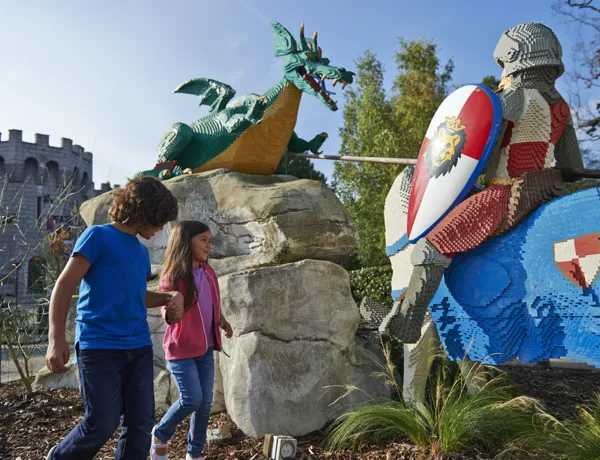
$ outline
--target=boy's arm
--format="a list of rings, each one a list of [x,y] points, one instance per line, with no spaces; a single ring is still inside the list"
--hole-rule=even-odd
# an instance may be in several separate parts
[[[65,327],[66,319],[73,293],[91,266],[90,262],[83,256],[77,254],[69,260],[69,261],[57,281],[51,295],[49,314],[49,344],[46,356],[47,367],[54,373],[62,373],[67,371],[66,365],[69,360],[70,354],[69,346],[66,340],[65,331]]]
[[[171,301],[175,301],[180,298],[181,303],[183,303],[183,297],[180,293],[176,291],[168,292],[160,292],[148,290],[147,289],[145,297],[145,305],[147,309],[160,307],[166,305]]]
[[[154,308],[166,306],[166,318],[170,324],[172,323],[180,321],[183,315],[184,309],[184,298],[178,291],[166,292],[159,292],[147,290],[145,298],[145,304],[147,308]]]

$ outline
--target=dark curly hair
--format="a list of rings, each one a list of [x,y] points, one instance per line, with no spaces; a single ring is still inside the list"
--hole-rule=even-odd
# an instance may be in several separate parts
[[[178,205],[177,200],[161,181],[153,177],[147,176],[130,180],[123,188],[116,189],[113,202],[108,212],[111,221],[132,227],[137,225],[159,227],[177,218],[178,213]]]

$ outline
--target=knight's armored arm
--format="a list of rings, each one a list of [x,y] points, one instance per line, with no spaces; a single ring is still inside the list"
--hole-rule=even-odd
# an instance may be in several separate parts
[[[554,154],[556,159],[556,169],[580,169],[584,167],[579,145],[573,125],[569,123],[565,127],[563,132],[555,148]]]

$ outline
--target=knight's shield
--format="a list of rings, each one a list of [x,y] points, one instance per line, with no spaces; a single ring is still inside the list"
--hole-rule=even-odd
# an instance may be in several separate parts
[[[408,238],[410,242],[415,242],[426,234],[456,205],[462,201],[475,184],[494,148],[502,120],[502,108],[499,98],[487,87],[477,84],[471,84],[462,87],[450,94],[442,103],[436,112],[427,131],[419,153],[409,201],[408,220]]]

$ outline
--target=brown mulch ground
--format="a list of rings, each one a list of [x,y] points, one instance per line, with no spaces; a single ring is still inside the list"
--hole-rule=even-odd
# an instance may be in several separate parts
[[[77,390],[43,390],[27,396],[20,384],[0,385],[0,460],[43,460],[48,450],[67,434],[83,416],[80,394]],[[578,407],[589,402],[594,393],[600,390],[600,371],[588,371],[551,368],[540,366],[512,366],[504,368],[523,394],[535,397],[542,401],[549,412],[560,418],[570,418],[576,415]],[[298,452],[297,459],[368,460],[382,459],[415,460],[430,458],[428,454],[411,445],[400,443],[383,446],[368,446],[358,452],[325,453],[320,446],[324,432],[316,432],[298,439]],[[262,460],[262,439],[247,438],[238,430],[233,428],[233,439],[226,443],[207,447],[205,453],[206,460]],[[170,459],[185,459],[188,424],[184,423],[169,444]],[[118,435],[115,434],[95,459],[113,459]],[[235,426],[226,414],[218,414],[211,417],[210,429],[225,425]]]

